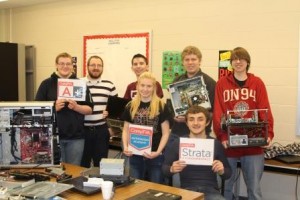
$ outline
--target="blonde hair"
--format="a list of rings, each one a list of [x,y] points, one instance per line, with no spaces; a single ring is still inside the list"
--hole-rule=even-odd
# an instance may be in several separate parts
[[[56,56],[55,63],[58,64],[59,58],[69,58],[72,62],[72,56],[68,53],[65,52],[61,53]]]
[[[202,53],[201,52],[197,47],[193,46],[188,46],[186,47],[185,47],[181,54],[181,57],[183,61],[185,57],[186,56],[192,54],[196,55],[201,62],[202,57]]]
[[[151,72],[143,72],[139,77],[137,83],[137,90],[141,82],[141,81],[145,79],[149,79],[152,80],[153,87],[153,91],[150,103],[149,118],[152,119],[160,113],[160,109],[162,109],[164,104],[163,105],[163,101],[157,96],[156,91],[156,80],[154,76],[153,76]],[[138,92],[132,100],[131,103],[130,114],[131,112],[131,118],[134,119],[135,114],[136,114],[141,102],[141,96],[139,92]]]

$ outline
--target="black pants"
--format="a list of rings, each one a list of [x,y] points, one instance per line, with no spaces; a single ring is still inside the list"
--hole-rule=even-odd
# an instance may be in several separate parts
[[[108,156],[109,144],[110,135],[109,133],[107,124],[103,124],[105,125],[95,126],[85,126],[85,141],[83,155],[81,163],[81,166],[88,168],[90,167],[91,162],[92,160],[95,167],[99,167],[99,163],[102,158],[107,158]]]

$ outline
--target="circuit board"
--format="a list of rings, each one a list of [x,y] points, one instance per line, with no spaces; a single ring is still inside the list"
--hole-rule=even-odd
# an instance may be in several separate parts
[[[53,123],[53,103],[24,102],[23,104],[18,103],[10,104],[6,103],[0,103],[0,166],[19,166],[23,167],[25,166],[48,165],[54,165],[54,151],[56,147],[54,144]]]
[[[206,87],[206,85],[202,76],[197,76],[197,77],[178,82],[169,85],[169,91],[171,95],[171,99],[175,115],[176,116],[180,115],[184,115],[188,109],[191,105],[198,105],[208,109],[209,110],[211,109],[211,105]]]

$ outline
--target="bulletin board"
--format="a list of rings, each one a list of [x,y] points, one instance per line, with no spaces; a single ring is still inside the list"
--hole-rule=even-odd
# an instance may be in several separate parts
[[[103,71],[102,78],[112,81],[116,87],[119,96],[123,97],[126,90],[127,85],[132,82],[136,81],[136,77],[134,73],[131,69],[131,60],[134,55],[139,53],[145,55],[149,62],[149,68],[151,65],[151,31],[134,33],[114,34],[110,34],[96,35],[84,36],[83,71],[83,75],[85,76],[87,72],[86,69],[86,64],[89,57],[93,55],[98,55],[103,59],[104,65]]]
[[[185,73],[185,70],[182,64],[181,56],[181,52],[177,51],[165,51],[163,52],[162,65],[162,87],[163,89],[167,89],[169,84],[173,83],[173,80],[177,77]]]

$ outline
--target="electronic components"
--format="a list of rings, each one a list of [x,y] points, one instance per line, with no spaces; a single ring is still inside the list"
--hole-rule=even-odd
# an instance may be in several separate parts
[[[221,121],[221,125],[222,129],[227,131],[228,135],[229,146],[232,147],[263,146],[267,144],[268,132],[268,109],[254,109],[252,110],[228,110],[226,114],[222,117]]]
[[[118,159],[102,158],[100,162],[100,174],[103,175],[124,175],[125,161],[124,159]]]
[[[197,77],[178,82],[169,85],[169,91],[171,95],[171,100],[173,105],[175,116],[182,115],[184,115],[188,109],[191,105],[198,105],[207,108],[209,111],[211,108],[211,104],[209,99],[208,92],[206,88],[206,84],[204,82],[203,76],[197,76]]]
[[[53,102],[0,102],[0,166],[9,166],[13,165],[17,167],[20,166],[24,167],[26,166],[31,167],[39,165],[50,165],[59,164],[54,159],[59,151],[57,151],[58,145],[56,141],[56,137],[53,133],[55,123],[55,118],[53,110]]]

